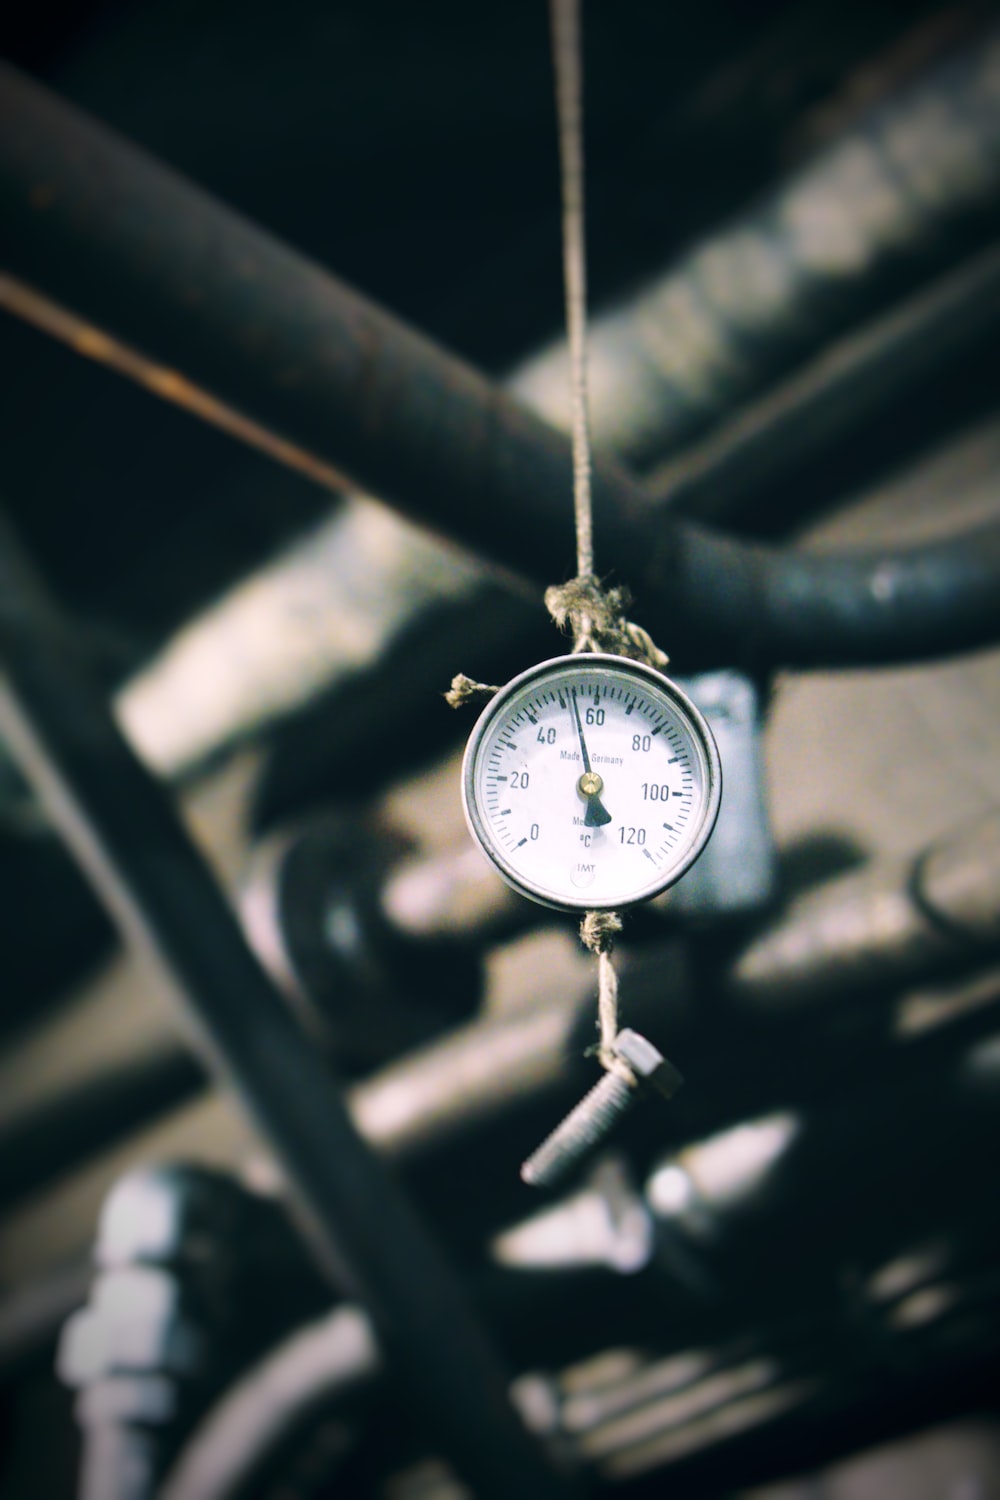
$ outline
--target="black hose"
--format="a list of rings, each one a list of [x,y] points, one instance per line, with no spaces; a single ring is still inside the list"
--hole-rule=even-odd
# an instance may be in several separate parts
[[[569,441],[476,372],[421,337],[301,256],[11,69],[0,67],[0,261],[0,305],[326,485],[349,481],[500,565],[545,585],[566,576],[571,566]],[[594,471],[595,539],[599,567],[634,587],[642,620],[685,666],[713,661],[768,667],[871,664],[941,655],[993,643],[1000,634],[999,528],[893,555],[803,557],[718,536],[659,512],[632,477],[608,461]]]
[[[699,655],[726,652],[747,668],[767,664],[802,668],[875,666],[939,658],[991,645],[1000,640],[1000,520],[950,537],[901,549],[886,545],[857,553],[817,553],[736,542],[719,534],[691,529],[685,538],[688,566],[678,568],[669,554],[649,564],[646,582],[657,582],[664,597],[671,597],[699,641]]]

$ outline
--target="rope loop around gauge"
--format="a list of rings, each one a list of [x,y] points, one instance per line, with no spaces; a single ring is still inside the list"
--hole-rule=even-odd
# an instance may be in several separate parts
[[[631,595],[625,587],[604,588],[593,575],[579,575],[566,583],[550,586],[544,596],[546,606],[557,627],[573,633],[573,652],[607,652],[643,662],[657,669],[665,668],[669,659],[643,628],[628,620],[625,613],[631,602]]]

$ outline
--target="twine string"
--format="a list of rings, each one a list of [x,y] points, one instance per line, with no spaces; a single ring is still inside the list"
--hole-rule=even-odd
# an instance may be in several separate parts
[[[552,0],[550,9],[556,93],[561,184],[564,284],[570,365],[574,508],[575,512],[578,578],[591,578],[594,568],[591,488],[591,458],[587,377],[587,312],[584,193],[583,76],[579,0]]]
[[[552,0],[550,5],[561,177],[563,266],[570,367],[574,506],[577,556],[577,578],[546,590],[545,603],[557,627],[573,631],[573,652],[608,651],[634,657],[641,648],[629,631],[624,615],[627,597],[622,589],[604,591],[594,575],[590,429],[587,372],[587,313],[584,191],[583,82],[580,0]],[[582,943],[598,957],[598,1056],[604,1068],[617,1070],[621,1066],[613,1047],[619,1031],[618,981],[611,957],[615,937],[622,929],[622,918],[617,912],[587,911],[579,929]]]
[[[577,561],[577,577],[546,590],[545,603],[557,627],[573,635],[573,652],[603,652],[634,659],[661,670],[669,659],[644,630],[626,618],[631,596],[621,587],[604,589],[594,573],[592,470],[587,368],[587,311],[584,195],[583,79],[580,0],[550,0],[561,184],[564,286],[570,367],[573,489]],[[616,936],[622,929],[622,917],[618,912],[590,910],[585,915],[580,928],[581,943],[597,957],[599,1043],[596,1052],[603,1066],[635,1082],[630,1070],[613,1049],[619,1032],[618,979],[611,957]],[[456,708],[476,697],[494,694],[499,689],[457,674],[445,699]]]

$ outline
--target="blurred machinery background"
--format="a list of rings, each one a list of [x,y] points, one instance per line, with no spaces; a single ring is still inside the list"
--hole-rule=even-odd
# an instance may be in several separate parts
[[[686,8],[626,0],[585,12],[598,566],[622,583],[718,733],[726,790],[714,843],[677,889],[629,918],[620,949],[624,1012],[682,1068],[686,1086],[671,1104],[646,1103],[558,1198],[522,1187],[518,1162],[594,1077],[594,973],[572,923],[507,892],[467,841],[459,804],[460,747],[472,721],[441,699],[454,671],[496,683],[562,647],[539,597],[573,567],[555,136],[546,7],[248,0],[41,0],[0,17],[0,1467],[4,1500],[277,1500],[286,1497],[756,1496],[758,1500],[978,1500],[1000,1495],[1000,369],[1000,11],[978,0],[845,5],[823,0],[712,0]]]

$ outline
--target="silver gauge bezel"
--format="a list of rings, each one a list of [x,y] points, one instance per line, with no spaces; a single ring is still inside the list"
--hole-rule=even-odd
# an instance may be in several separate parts
[[[721,803],[722,775],[717,745],[705,717],[680,686],[653,667],[610,653],[575,653],[542,661],[509,681],[488,703],[472,730],[464,754],[461,785],[463,809],[471,835],[510,888],[550,909],[567,911],[616,910],[654,898],[675,883],[696,862],[713,830]],[[705,793],[700,817],[687,852],[664,873],[659,873],[642,893],[618,900],[610,898],[595,900],[569,895],[557,901],[548,889],[536,886],[508,862],[481,814],[476,793],[476,779],[480,749],[495,720],[509,701],[527,685],[586,667],[610,668],[623,677],[633,677],[662,695],[684,720],[702,760]]]

